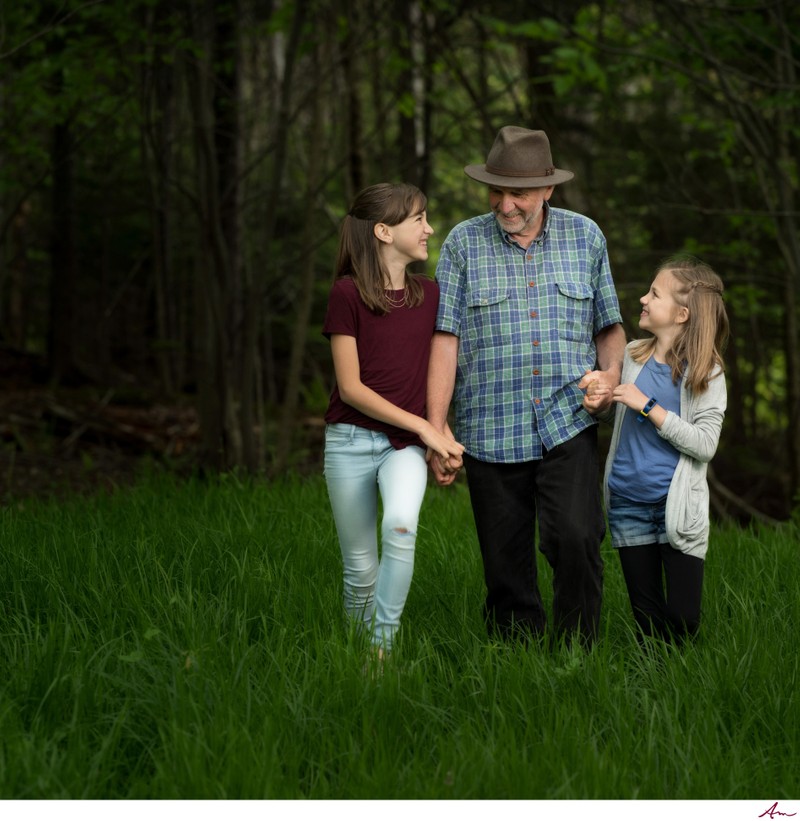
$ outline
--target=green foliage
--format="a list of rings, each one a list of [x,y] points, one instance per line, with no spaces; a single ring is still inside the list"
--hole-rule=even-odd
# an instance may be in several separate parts
[[[274,407],[285,392],[287,363],[299,299],[297,270],[310,253],[318,259],[312,335],[322,318],[339,222],[356,184],[421,177],[428,189],[434,237],[427,271],[433,272],[440,243],[454,224],[487,208],[484,188],[464,176],[463,165],[483,160],[499,125],[514,123],[549,130],[557,163],[576,172],[575,181],[557,189],[552,202],[588,214],[606,234],[611,264],[634,333],[636,300],[659,259],[681,248],[693,249],[723,273],[738,334],[730,352],[743,363],[731,385],[736,404],[753,410],[760,424],[779,424],[788,411],[769,406],[772,398],[793,395],[789,374],[777,371],[785,313],[785,283],[799,265],[792,255],[798,181],[797,79],[797,4],[685,3],[670,0],[573,2],[541,7],[504,7],[428,0],[417,27],[408,25],[392,4],[250,4],[239,36],[241,184],[236,222],[241,234],[241,275],[259,302],[252,350],[258,350],[266,403]],[[213,56],[206,33],[233,4],[172,4],[158,0],[48,2],[4,4],[0,46],[0,225],[5,232],[0,269],[0,316],[12,312],[11,263],[21,282],[14,295],[24,307],[27,349],[45,350],[50,329],[51,151],[53,128],[68,123],[74,143],[74,218],[76,241],[78,357],[91,373],[113,371],[153,383],[168,347],[175,380],[196,385],[204,341],[198,331],[197,275],[210,230],[201,220],[194,116],[188,93],[195,70]],[[309,343],[302,376],[310,412],[316,413],[328,364],[318,339]],[[288,129],[281,185],[276,189],[275,157],[282,125]],[[763,456],[765,464],[784,459],[782,429],[774,428],[763,439],[782,443]],[[306,9],[295,63],[288,51],[297,10]],[[280,109],[281,83],[289,64],[294,68],[285,111]],[[317,191],[307,190],[312,154],[321,162]],[[735,378],[751,374],[769,381],[764,391]],[[163,218],[166,249],[159,246],[155,228]],[[14,217],[23,214],[19,236],[12,236]],[[314,225],[314,243],[302,238],[308,224]],[[320,125],[312,127],[316,103],[320,103]],[[235,102],[218,96],[219,111]],[[218,56],[231,69],[232,53]]]
[[[303,402],[303,406],[312,414],[322,417],[327,409],[330,397],[330,379],[323,379],[318,377],[309,383],[301,386]]]
[[[270,485],[229,476],[205,482],[153,477],[127,492],[57,504],[27,503],[1,511],[4,548],[0,562],[0,652],[6,663],[0,706],[0,796],[4,798],[484,799],[738,799],[793,795],[800,750],[796,713],[798,571],[795,530],[714,529],[708,558],[702,635],[682,653],[655,644],[643,653],[634,638],[621,572],[612,550],[606,548],[604,636],[591,653],[495,645],[486,638],[481,619],[483,581],[466,486],[430,490],[422,513],[415,572],[398,648],[378,678],[365,674],[365,648],[345,627],[341,607],[341,562],[323,481],[290,478]],[[549,603],[549,570],[542,566],[543,590]]]

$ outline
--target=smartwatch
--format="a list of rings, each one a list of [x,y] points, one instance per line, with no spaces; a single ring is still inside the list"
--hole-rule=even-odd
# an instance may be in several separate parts
[[[643,422],[648,416],[653,407],[658,403],[656,397],[651,397],[647,402],[637,417],[637,422]]]

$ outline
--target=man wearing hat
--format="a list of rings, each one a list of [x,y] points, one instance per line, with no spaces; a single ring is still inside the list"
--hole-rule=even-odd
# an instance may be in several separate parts
[[[604,237],[597,225],[585,216],[548,205],[555,186],[573,178],[572,172],[555,168],[545,132],[510,126],[501,128],[484,164],[465,166],[466,175],[488,186],[489,213],[461,222],[445,238],[436,272],[441,296],[429,367],[428,419],[445,431],[450,404],[454,406],[455,436],[465,445],[464,464],[483,562],[487,593],[484,612],[489,632],[502,637],[542,635],[547,621],[538,584],[534,545],[537,521],[540,548],[553,569],[553,618],[556,634],[570,639],[576,632],[589,644],[597,635],[601,608],[603,563],[599,551],[605,528],[600,498],[596,422],[582,406],[583,392],[596,378],[614,386],[619,384],[625,339]],[[444,462],[434,455],[430,463],[439,484],[452,483],[459,465]]]

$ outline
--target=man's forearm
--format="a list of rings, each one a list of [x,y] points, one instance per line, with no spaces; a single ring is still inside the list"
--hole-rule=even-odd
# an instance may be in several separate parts
[[[621,324],[615,324],[604,329],[598,333],[595,339],[596,344],[598,369],[602,371],[616,373],[618,382],[621,376],[626,340],[624,329]]]
[[[458,354],[458,337],[448,333],[436,332],[432,340],[428,375],[427,398],[427,417],[429,422],[439,430],[444,430],[454,389]]]

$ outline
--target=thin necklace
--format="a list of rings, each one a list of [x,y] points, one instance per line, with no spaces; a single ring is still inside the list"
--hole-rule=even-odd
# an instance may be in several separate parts
[[[389,306],[393,308],[398,308],[402,307],[406,305],[406,287],[404,286],[402,290],[402,298],[398,301],[389,295],[394,292],[394,289],[385,289],[385,298]]]
[[[389,306],[393,308],[399,308],[405,306],[406,302],[406,296],[405,289],[403,289],[403,295],[400,300],[396,300],[389,296],[391,292],[387,290],[385,292],[385,298]]]

